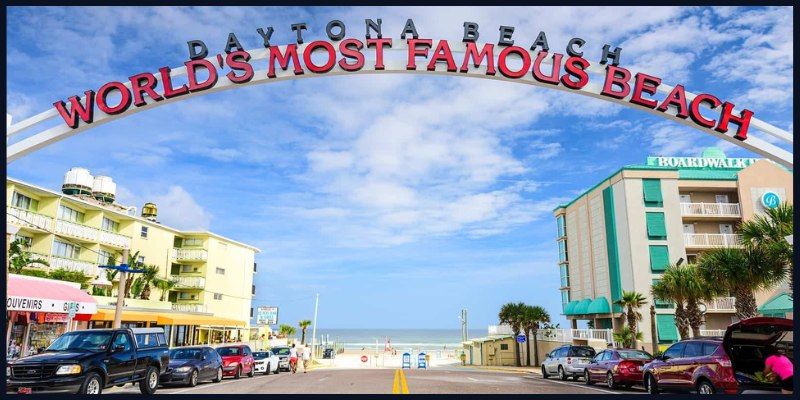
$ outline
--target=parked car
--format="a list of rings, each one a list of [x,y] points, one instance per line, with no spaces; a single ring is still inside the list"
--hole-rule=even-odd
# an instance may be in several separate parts
[[[290,371],[289,359],[290,357],[290,347],[272,347],[271,351],[279,357],[279,369],[281,370]]]
[[[215,349],[205,346],[199,347],[183,347],[170,350],[170,371],[162,380],[162,384],[184,384],[193,387],[197,385],[200,381],[209,380],[216,382],[222,381],[223,376],[223,362],[222,358]]]
[[[255,372],[259,372],[267,375],[271,373],[279,374],[279,364],[280,362],[279,357],[270,351],[257,351],[253,353],[255,365]]]
[[[331,359],[335,358],[336,353],[334,349],[332,348],[325,348],[323,352],[323,359]]]
[[[740,393],[747,390],[780,390],[780,383],[760,382],[752,378],[758,372],[763,370],[765,358],[762,351],[768,344],[783,350],[786,357],[793,358],[793,320],[778,318],[757,317],[740,321],[731,325],[727,329],[723,339],[693,339],[681,341],[670,346],[663,354],[644,366],[643,371],[643,382],[648,392],[654,394],[664,391],[696,391],[701,394],[726,393]]]
[[[169,364],[169,351],[163,328],[126,328],[124,329],[99,329],[75,331],[63,334],[57,339],[42,353],[16,360],[7,364],[7,392],[29,393],[36,392],[54,392],[88,394],[100,394],[104,388],[137,382],[142,394],[154,394],[158,387],[160,376],[166,372]]]
[[[587,366],[584,371],[584,379],[586,384],[591,385],[596,382],[605,382],[609,388],[615,388],[619,386],[630,387],[635,384],[642,384],[642,373],[644,364],[653,360],[653,356],[646,352],[641,350],[631,349],[607,349],[597,354]]]
[[[562,380],[566,380],[570,377],[576,380],[580,377],[584,376],[584,371],[589,362],[596,354],[595,349],[589,346],[573,345],[565,345],[552,350],[546,357],[541,367],[543,379],[547,379],[550,375],[557,375]]]
[[[243,374],[247,374],[248,377],[253,377],[255,372],[254,365],[254,361],[250,347],[246,345],[233,345],[215,348],[216,350],[223,360],[223,376],[232,376],[236,379],[239,379]]]

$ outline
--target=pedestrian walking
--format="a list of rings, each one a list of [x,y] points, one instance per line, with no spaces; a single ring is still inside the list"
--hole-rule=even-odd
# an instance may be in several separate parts
[[[298,356],[297,349],[295,348],[295,344],[292,344],[291,348],[290,349],[290,366],[293,374],[296,373]]]
[[[310,347],[306,346],[303,350],[302,354],[303,360],[304,373],[306,373],[311,363],[311,351]]]

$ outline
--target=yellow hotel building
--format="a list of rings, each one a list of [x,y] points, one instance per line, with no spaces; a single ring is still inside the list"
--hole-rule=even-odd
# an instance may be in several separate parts
[[[131,255],[138,253],[136,261],[159,267],[159,278],[174,281],[176,286],[163,293],[152,284],[149,300],[126,299],[122,320],[125,326],[163,326],[168,333],[171,346],[232,341],[238,338],[246,342],[252,312],[251,302],[255,292],[253,278],[256,273],[255,255],[259,248],[206,231],[184,231],[158,223],[156,206],[148,202],[138,216],[136,208],[113,204],[115,185],[108,177],[92,177],[84,168],[73,168],[66,174],[61,193],[7,177],[7,222],[20,228],[15,238],[26,240],[34,257],[47,260],[50,267],[37,266],[46,270],[64,269],[83,272],[91,284],[100,285],[106,282],[106,270],[97,267],[106,264],[110,256],[120,262],[123,248],[129,248]],[[97,312],[82,328],[110,327],[114,318],[117,281],[114,277],[111,296],[94,296],[98,303]]]

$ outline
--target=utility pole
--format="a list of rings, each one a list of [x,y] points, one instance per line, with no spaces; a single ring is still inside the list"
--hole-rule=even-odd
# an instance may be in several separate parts
[[[464,342],[468,340],[467,316],[467,309],[462,309],[460,318],[462,323],[461,331],[462,335],[462,342]]]
[[[651,305],[650,309],[651,323],[651,338],[653,349],[653,355],[658,351],[658,344],[656,326],[656,322],[655,320],[656,314],[654,305]]]
[[[318,307],[319,295],[317,292],[316,296],[315,307],[314,316],[314,320],[312,330],[312,358],[314,357],[316,349],[316,329],[317,315]]]
[[[115,317],[113,327],[115,329],[119,329],[121,326],[121,321],[124,303],[124,298],[126,278],[126,273],[125,269],[119,269],[119,276],[118,293],[115,313]],[[123,249],[122,258],[122,264],[128,264],[129,250],[127,247]]]

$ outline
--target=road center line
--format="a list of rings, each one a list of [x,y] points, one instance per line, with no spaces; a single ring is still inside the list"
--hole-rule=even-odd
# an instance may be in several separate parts
[[[475,382],[479,382],[479,380],[471,377],[467,377],[467,379]]]
[[[394,376],[393,389],[393,394],[398,394],[399,392],[399,384],[398,386],[399,380],[399,369],[396,369],[395,372]]]
[[[406,378],[401,368],[400,370],[400,374],[402,385],[402,393],[405,394],[409,394]]]

